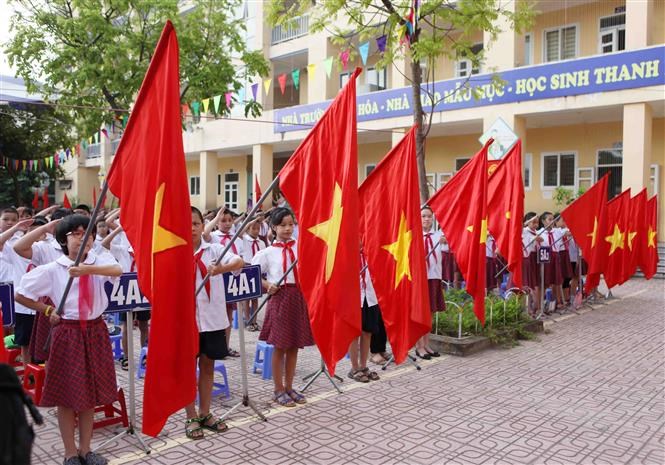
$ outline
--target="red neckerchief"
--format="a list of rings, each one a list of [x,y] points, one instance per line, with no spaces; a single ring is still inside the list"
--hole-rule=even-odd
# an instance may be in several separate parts
[[[203,262],[201,258],[204,251],[204,249],[200,249],[195,255],[194,253],[194,257],[195,273],[197,266],[202,278],[203,280],[207,273],[207,267]],[[210,280],[208,279],[205,283],[205,288],[209,301],[210,299]]]
[[[223,245],[227,245],[225,244],[232,239],[232,236],[228,233],[222,233],[222,238],[219,242]],[[232,249],[233,253],[237,255],[237,249],[235,244],[234,242],[231,246],[231,251]]]
[[[273,246],[277,247],[282,248],[282,258],[283,272],[285,275],[288,267],[288,259],[290,259],[290,263],[293,263],[295,260],[295,255],[292,248],[295,243],[295,240],[289,240],[287,243],[274,241]],[[299,282],[297,271],[297,267],[294,267],[293,271],[296,284]],[[286,283],[286,276],[285,276],[283,282]]]

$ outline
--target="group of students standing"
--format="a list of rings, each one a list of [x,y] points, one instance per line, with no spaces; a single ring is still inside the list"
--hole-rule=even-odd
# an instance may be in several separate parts
[[[75,211],[54,207],[33,216],[9,207],[0,213],[0,259],[3,265],[0,281],[13,281],[16,288],[16,312],[15,337],[25,361],[48,362],[42,405],[57,407],[60,430],[65,448],[65,465],[104,464],[106,459],[90,450],[93,407],[114,401],[117,389],[112,352],[102,314],[108,303],[103,285],[125,272],[135,271],[133,251],[122,231],[120,210],[103,215],[93,228],[94,233],[86,244],[81,243],[90,219],[88,207],[80,206]],[[222,432],[228,427],[210,411],[215,361],[239,354],[230,347],[232,313],[237,310],[249,330],[260,331],[259,339],[273,345],[272,368],[274,387],[273,400],[281,406],[290,407],[307,402],[305,396],[293,387],[299,349],[314,345],[305,301],[299,287],[297,267],[287,271],[297,258],[297,224],[293,214],[287,207],[277,206],[249,223],[221,259],[222,252],[234,235],[242,218],[225,208],[203,214],[191,206],[193,257],[197,289],[208,274],[210,278],[196,298],[196,320],[199,332],[198,411],[194,403],[186,407],[185,433],[189,439],[202,439],[205,431]],[[561,219],[546,211],[541,217],[531,212],[525,216],[523,273],[525,286],[540,292],[540,278],[536,258],[537,248],[546,245],[552,247],[553,259],[545,268],[545,287],[551,286],[561,306],[577,286],[577,248]],[[380,379],[378,374],[368,368],[368,360],[381,365],[391,357],[386,348],[387,338],[371,277],[365,265],[360,276],[362,334],[348,347],[351,366],[348,377],[364,383]],[[464,287],[454,257],[443,233],[435,228],[432,210],[424,206],[421,216],[426,258],[430,312],[446,311],[443,286]],[[262,328],[256,322],[257,301],[242,302],[237,307],[226,303],[222,273],[237,273],[246,264],[261,265],[263,286],[269,297]],[[489,292],[498,286],[501,260],[491,237],[487,241],[487,287]],[[428,334],[416,342],[416,355],[424,360],[440,356],[430,345]],[[137,315],[143,345],[147,343],[150,311],[140,311]],[[70,276],[76,277],[61,314],[54,312]],[[85,251],[82,264],[74,268],[73,262],[81,246]],[[123,353],[128,353],[126,320],[123,325]],[[78,448],[74,436],[76,420],[81,433]],[[51,328],[51,343],[47,354],[43,346]],[[127,370],[127,359],[120,359],[121,367]],[[362,248],[359,259],[365,263]]]

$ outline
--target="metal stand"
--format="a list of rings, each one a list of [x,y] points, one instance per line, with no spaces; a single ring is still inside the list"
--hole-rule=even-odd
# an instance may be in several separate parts
[[[237,403],[233,407],[220,417],[221,420],[224,420],[242,406],[251,408],[262,421],[267,421],[267,419],[259,410],[249,396],[248,387],[248,375],[246,361],[245,337],[244,336],[245,326],[244,317],[238,308],[237,320],[238,318],[238,331],[240,350],[241,373],[243,394],[242,395],[242,400]]]
[[[342,378],[336,375],[331,376],[326,367],[323,358],[321,358],[321,363],[320,368],[316,371],[307,375],[303,379],[303,381],[307,381],[305,385],[299,390],[303,392],[310,387],[317,378],[323,373],[340,395],[343,392],[335,382],[335,380],[343,382]]]
[[[411,355],[407,353],[407,360],[414,366],[415,366],[419,372],[422,368],[418,365],[416,357]],[[394,362],[394,355],[392,354],[382,367],[381,369],[385,371],[390,364]]]
[[[544,299],[545,295],[544,282],[544,263],[540,263],[540,299],[539,297],[540,310],[537,316],[536,317],[537,320],[541,319],[544,313]]]
[[[129,424],[126,429],[100,444],[94,450],[102,449],[108,444],[124,435],[129,435],[134,437],[138,442],[141,448],[146,454],[150,454],[151,450],[144,442],[141,436],[135,428],[136,420],[135,397],[135,366],[133,332],[133,310],[127,311],[127,327],[128,331],[127,338],[127,356],[128,360],[129,400]]]

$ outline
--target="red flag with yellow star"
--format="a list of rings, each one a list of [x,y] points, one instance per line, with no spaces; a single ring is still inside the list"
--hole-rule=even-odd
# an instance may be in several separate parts
[[[356,78],[362,69],[357,68],[345,86],[279,173],[280,190],[293,209],[299,224],[298,249],[298,266],[299,284],[307,304],[313,336],[330,373],[334,374],[335,364],[347,354],[349,343],[361,333],[360,292],[359,273],[360,269],[359,248],[356,113]]]
[[[641,255],[639,261],[640,268],[647,279],[651,279],[656,274],[659,258],[657,248],[657,213],[658,209],[657,200],[657,196],[654,195],[646,204],[645,215],[646,232],[641,249]]]
[[[636,272],[642,253],[643,244],[646,245],[647,226],[645,221],[646,217],[647,192],[645,188],[630,199],[628,208],[626,210],[627,219],[626,242],[626,250],[624,256],[622,283],[626,281]]]
[[[597,182],[582,195],[563,210],[561,214],[566,224],[588,265],[587,281],[585,283],[585,290],[588,294],[597,286],[600,280],[600,275],[604,270],[607,257],[607,244],[601,237],[606,228],[607,187],[609,178],[609,172]],[[578,258],[578,267],[580,262]]]
[[[359,188],[359,199],[362,206],[360,226],[364,251],[386,330],[396,363],[401,363],[419,338],[431,330],[427,277],[420,211],[420,202],[416,158],[415,125],[376,167]]]
[[[436,193],[432,197],[428,203],[432,209],[444,233],[466,283],[466,292],[474,298],[474,311],[479,321],[484,325],[485,317],[485,256],[488,214],[487,209],[488,172],[487,149],[494,140],[490,138],[482,149]]]
[[[624,266],[624,257],[628,252],[627,240],[628,220],[628,215],[630,204],[630,187],[618,195],[607,203],[607,226],[602,237],[606,243],[608,248],[608,256],[604,272],[603,273],[608,289],[620,284],[626,280]]]
[[[524,188],[522,172],[522,155],[521,140],[518,140],[510,151],[501,160],[494,170],[490,169],[488,183],[488,227],[497,243],[498,249],[507,263],[508,269],[511,273],[512,284],[516,287],[522,287],[522,271],[523,249],[521,235],[523,227],[524,205]]]
[[[191,211],[181,128],[178,42],[173,25],[167,21],[157,45],[107,179],[109,188],[120,201],[122,226],[134,250],[140,288],[152,305],[149,352],[143,402],[143,432],[154,437],[161,431],[169,416],[195,400],[196,386],[196,355],[198,351],[198,337],[195,319],[195,278],[192,263]]]

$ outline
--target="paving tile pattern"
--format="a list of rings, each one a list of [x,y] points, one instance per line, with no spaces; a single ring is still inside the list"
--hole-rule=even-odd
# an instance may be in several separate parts
[[[144,438],[153,451],[149,457],[142,453],[132,437],[121,436],[100,451],[114,463],[166,464],[512,464],[665,464],[665,360],[663,356],[665,345],[665,282],[634,279],[614,291],[615,299],[570,318],[550,320],[547,333],[509,350],[491,350],[466,358],[447,357],[424,363],[419,373],[409,364],[379,372],[383,379],[363,386],[345,377],[342,396],[336,393],[325,377],[319,377],[307,392],[309,404],[291,409],[277,408],[270,400],[273,383],[249,374],[249,396],[269,419],[261,423],[247,408],[241,408],[229,417],[230,430],[222,434],[207,433],[203,441],[188,441],[184,436],[184,413],[172,417],[159,438]],[[62,450],[53,409],[43,409],[47,425],[39,429],[34,449],[34,464],[61,463]],[[233,398],[213,400],[214,413],[221,414],[242,399],[239,359],[226,361]],[[320,362],[315,347],[301,352],[297,374],[299,378],[317,369]],[[99,444],[122,429],[107,428],[95,431],[93,442]],[[247,333],[249,357],[253,357],[257,333]],[[127,387],[127,375],[118,368],[118,385]],[[349,368],[348,360],[341,361],[337,374],[345,375]],[[139,421],[143,381],[137,381]],[[237,347],[237,337],[234,333],[231,345]]]

